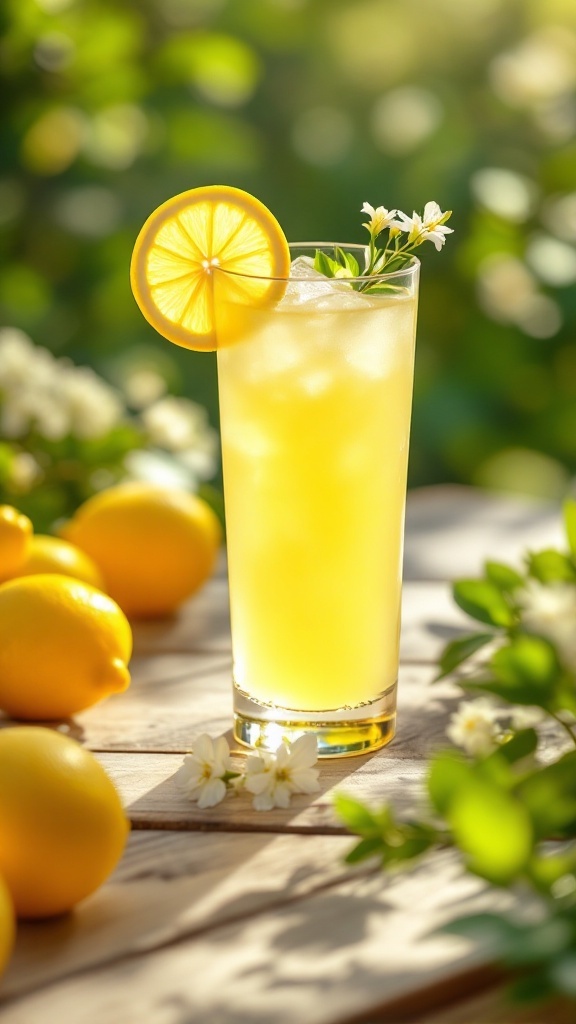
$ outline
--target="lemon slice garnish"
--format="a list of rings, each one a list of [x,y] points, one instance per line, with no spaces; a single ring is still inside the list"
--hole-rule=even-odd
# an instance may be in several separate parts
[[[217,337],[214,280],[218,274],[218,301],[238,297],[256,307],[266,307],[278,302],[284,293],[290,265],[288,244],[280,226],[272,214],[261,202],[242,190],[229,186],[207,186],[190,190],[168,200],[152,213],[141,230],[136,241],[131,262],[131,285],[136,300],[145,318],[163,336],[177,345],[194,350],[212,350],[227,342],[225,338]]]

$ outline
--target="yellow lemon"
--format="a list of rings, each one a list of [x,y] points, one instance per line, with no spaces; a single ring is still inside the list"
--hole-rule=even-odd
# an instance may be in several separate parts
[[[0,733],[0,870],[10,891],[17,916],[28,918],[41,918],[65,912],[94,891],[110,874],[123,852],[129,829],[120,798],[114,784],[94,756],[75,741],[49,729],[35,726],[5,728]]]
[[[15,575],[19,577],[47,573],[55,573],[72,577],[87,583],[99,589],[104,589],[103,578],[97,566],[89,556],[74,545],[60,538],[40,534],[36,534],[31,539],[27,556]]]
[[[0,581],[10,578],[17,572],[27,556],[29,548],[33,530],[31,521],[27,517],[11,506],[5,505],[0,505]]]
[[[176,345],[197,350],[211,350],[226,343],[226,337],[217,336],[215,319],[214,282],[218,276],[218,302],[231,298],[250,302],[251,306],[265,307],[281,300],[289,273],[290,259],[288,244],[280,226],[272,214],[261,202],[242,190],[228,186],[206,186],[187,191],[170,199],[153,212],[144,225],[135,244],[131,266],[131,283],[135,298],[144,316],[159,333]]]
[[[4,880],[0,876],[0,975],[2,974],[10,957],[13,946],[15,934],[14,909],[11,896]]]
[[[126,689],[131,679],[126,665],[131,655],[132,639],[130,626],[121,610],[112,599],[89,585],[65,576],[52,574],[21,577],[0,585],[0,708],[16,719],[39,720],[67,717],[95,703],[111,693]]]
[[[102,572],[106,590],[129,616],[140,618],[162,617],[169,614],[208,579],[214,568],[220,541],[219,523],[212,509],[199,497],[180,490],[159,488],[146,483],[132,482],[115,486],[89,499],[66,525],[65,532],[68,539],[90,555]]]

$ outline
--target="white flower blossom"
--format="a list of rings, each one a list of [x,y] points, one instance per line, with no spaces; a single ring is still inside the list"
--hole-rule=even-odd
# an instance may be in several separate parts
[[[33,343],[23,331],[12,327],[0,328],[0,389],[8,388],[25,382],[29,372],[30,362],[35,350]]]
[[[516,591],[515,595],[520,611],[521,625],[529,631],[542,636],[554,644],[561,659],[567,668],[576,671],[576,585],[566,582],[555,582],[547,584],[532,579],[520,590]]]
[[[118,423],[124,414],[124,407],[117,393],[92,370],[86,367],[76,367],[68,359],[56,359],[49,350],[34,345],[25,333],[14,328],[5,328],[0,331],[0,394],[1,400],[0,429],[5,436],[12,438],[22,438],[30,431],[35,431],[48,440],[58,441],[70,434],[85,440],[103,437]]]
[[[186,398],[167,396],[145,409],[142,414],[142,421],[152,443],[178,455],[183,464],[198,479],[207,479],[212,476],[215,470],[218,447],[218,438],[216,432],[209,425],[205,408]]]
[[[208,734],[201,734],[194,742],[191,752],[185,756],[182,765],[174,777],[175,784],[185,792],[189,799],[197,802],[199,807],[203,809],[214,806],[223,800],[226,793],[226,782],[223,777],[231,770],[230,751],[226,739],[222,736],[214,741]]]
[[[60,390],[62,399],[67,409],[70,425],[70,431],[77,437],[83,440],[97,439],[104,436],[121,421],[124,412],[124,408],[118,393],[91,369],[87,367],[68,366],[62,371],[60,377]]]
[[[375,208],[365,201],[360,211],[369,215],[370,221],[363,224],[369,231],[369,233],[375,237],[391,225],[397,212],[396,210],[389,211],[382,206]]]
[[[160,399],[165,393],[167,389],[167,383],[164,377],[154,368],[147,366],[138,366],[129,371],[123,382],[123,388],[129,403],[137,409],[142,409]]]
[[[497,721],[498,709],[490,699],[485,697],[460,703],[457,711],[452,714],[449,725],[446,731],[448,737],[454,744],[463,748],[465,752],[475,757],[481,757],[486,756],[496,749],[499,730]]]
[[[437,202],[431,201],[426,203],[422,217],[414,211],[412,218],[398,210],[398,220],[393,221],[391,226],[408,233],[408,243],[420,242],[427,240],[432,241],[437,251],[441,249],[445,242],[447,234],[454,232],[441,222],[446,215],[441,210]]]
[[[319,791],[318,771],[312,767],[317,761],[317,739],[311,734],[305,734],[292,743],[282,743],[274,753],[263,752],[257,756],[252,756],[247,759],[246,767],[245,788],[254,795],[253,805],[256,810],[263,811],[277,807],[288,808],[292,794],[297,793],[310,794]]]

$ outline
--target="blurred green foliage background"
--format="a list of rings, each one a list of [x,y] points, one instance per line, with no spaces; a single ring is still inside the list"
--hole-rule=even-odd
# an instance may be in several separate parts
[[[453,211],[453,234],[441,255],[425,245],[411,462],[411,485],[455,480],[557,497],[576,469],[576,6],[573,0],[222,0],[5,0],[2,10],[0,160],[0,322],[24,328],[38,344],[92,367],[118,387],[150,370],[166,379],[171,392],[201,401],[217,425],[216,373],[213,355],[190,355],[161,340],[140,316],[129,290],[128,269],[133,240],[150,211],[170,195],[209,182],[236,184],[260,197],[278,217],[290,239],[366,241],[359,212],[363,201],[413,211],[432,198]]]

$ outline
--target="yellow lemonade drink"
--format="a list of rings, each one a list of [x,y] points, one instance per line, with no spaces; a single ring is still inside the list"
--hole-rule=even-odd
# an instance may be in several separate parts
[[[388,279],[385,291],[356,292],[347,281],[322,278],[299,259],[295,269],[304,278],[291,280],[281,303],[267,309],[222,302],[221,315],[235,324],[235,343],[218,351],[218,363],[234,664],[236,735],[241,742],[275,747],[282,735],[314,729],[322,755],[346,754],[383,745],[394,733],[400,618],[402,546],[416,319],[418,262]]]
[[[439,251],[453,230],[445,225],[451,215],[432,200],[412,215],[364,202],[361,209],[370,238],[367,245],[289,246],[278,220],[258,199],[231,185],[206,185],[173,196],[149,215],[135,242],[130,274],[135,299],[148,322],[171,343],[196,351],[217,351],[232,621],[235,737],[244,745],[275,750],[281,741],[310,733],[316,738],[319,756],[343,756],[383,746],[395,733],[402,547],[419,265],[412,252],[427,240]]]

